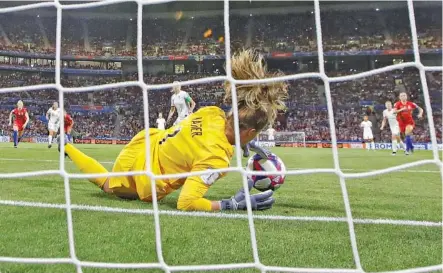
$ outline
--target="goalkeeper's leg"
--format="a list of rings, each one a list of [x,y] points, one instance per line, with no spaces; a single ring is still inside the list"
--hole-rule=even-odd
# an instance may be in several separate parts
[[[86,155],[72,145],[68,143],[68,142],[65,136],[65,152],[74,163],[79,169],[83,173],[87,174],[108,173],[108,172],[99,162],[92,158]],[[108,177],[100,177],[98,178],[89,178],[88,180],[96,185],[108,193],[112,192],[107,185],[104,184],[108,181]]]

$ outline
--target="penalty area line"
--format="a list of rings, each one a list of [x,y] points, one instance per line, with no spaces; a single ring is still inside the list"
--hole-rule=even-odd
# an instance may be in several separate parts
[[[11,158],[0,158],[0,161],[9,161],[30,162],[59,162],[59,160],[53,160],[35,159],[31,159]],[[440,171],[428,170],[406,170],[402,169],[404,170],[391,171],[393,172],[418,173],[440,173]],[[349,171],[366,172],[377,171],[377,169],[363,169],[345,168],[341,168],[342,171]],[[114,164],[114,161],[99,161],[99,163],[104,164]],[[290,170],[303,170],[303,168],[293,168]],[[64,161],[69,163],[73,163],[69,160]]]
[[[441,227],[443,226],[442,222],[407,220],[385,219],[354,218],[353,222],[357,224],[391,225],[410,226],[435,227]],[[339,222],[346,223],[348,218],[344,217],[309,216],[292,216],[272,215],[254,214],[253,218],[257,220],[275,220],[294,221],[317,222]],[[163,215],[174,216],[202,217],[207,218],[217,218],[240,219],[244,220],[248,219],[248,214],[228,213],[193,212],[176,211],[172,210],[159,210],[159,214]],[[102,212],[123,213],[132,214],[153,215],[155,210],[149,209],[130,209],[110,207],[73,204],[69,207],[73,210]],[[66,209],[67,205],[63,204],[34,202],[7,200],[0,200],[0,205],[28,207],[43,208]]]

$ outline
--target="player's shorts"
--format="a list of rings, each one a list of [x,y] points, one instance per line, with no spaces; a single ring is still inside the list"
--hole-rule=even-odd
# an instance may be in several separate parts
[[[23,131],[24,129],[24,125],[23,123],[14,121],[13,126],[18,128],[18,131]]]
[[[394,126],[390,128],[392,136],[393,135],[399,136],[398,135],[400,134],[400,130],[399,126]]]
[[[123,149],[117,158],[112,170],[112,172],[144,171],[145,169],[146,162],[145,162],[146,150],[145,140],[146,130],[143,130],[134,137]],[[136,176],[112,177],[109,180],[109,188],[113,190],[114,194],[121,197],[130,196],[136,194],[140,200],[148,202],[152,201],[151,180],[147,175],[138,175]],[[161,174],[161,169],[158,160],[158,152],[157,147],[159,131],[158,129],[149,129],[150,141],[150,161],[151,169],[154,174]],[[157,195],[157,199],[160,200],[173,191],[163,180],[156,180]]]
[[[181,116],[177,117],[177,118],[173,124],[174,125],[176,125],[188,117],[188,115],[184,116]]]
[[[414,129],[415,125],[415,122],[412,120],[410,120],[406,122],[399,122],[399,128],[401,133],[405,133],[406,127],[408,126],[412,126]]]
[[[50,122],[48,124],[48,130],[51,131],[57,132],[59,129],[59,124]]]
[[[274,141],[275,139],[275,137],[273,136],[268,136],[268,141]]]
[[[67,126],[64,126],[64,132],[67,133],[71,131],[73,126],[71,125]]]
[[[365,140],[369,139],[373,139],[373,135],[372,132],[368,132],[363,134],[363,139]]]

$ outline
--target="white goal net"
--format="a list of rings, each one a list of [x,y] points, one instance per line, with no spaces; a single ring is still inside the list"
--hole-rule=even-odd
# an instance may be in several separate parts
[[[306,147],[306,136],[305,132],[275,132],[271,134],[266,132],[262,132],[258,135],[257,140],[258,144],[263,147],[272,147],[276,146],[289,147]]]
[[[232,82],[232,107],[235,119],[236,159],[236,165],[224,171],[237,172],[243,176],[243,187],[247,188],[246,176],[257,173],[247,172],[242,165],[242,161],[238,123],[238,111],[235,84],[252,84],[312,78],[321,79],[324,83],[333,155],[334,167],[327,169],[288,170],[283,174],[290,175],[325,173],[335,174],[339,177],[346,217],[339,220],[347,223],[355,269],[315,268],[297,268],[281,267],[262,263],[258,250],[254,219],[266,219],[275,220],[279,217],[262,215],[253,215],[249,197],[249,191],[245,191],[247,203],[247,214],[217,214],[174,212],[175,214],[227,218],[244,218],[248,220],[253,257],[253,262],[247,263],[171,266],[164,261],[163,257],[160,215],[171,213],[158,208],[155,183],[151,183],[153,196],[153,210],[124,209],[84,206],[80,204],[71,204],[70,179],[112,176],[147,175],[153,179],[166,178],[153,175],[148,165],[146,171],[142,172],[95,174],[68,174],[65,170],[64,139],[61,138],[60,166],[58,170],[44,170],[33,172],[9,173],[1,173],[0,178],[16,178],[43,175],[59,175],[64,178],[65,204],[34,203],[8,200],[0,200],[0,205],[21,206],[62,209],[66,210],[69,247],[69,257],[48,258],[43,256],[38,258],[10,257],[0,256],[0,262],[44,264],[70,264],[75,265],[77,272],[83,272],[83,268],[160,269],[166,272],[179,271],[227,270],[251,268],[266,272],[363,272],[354,225],[357,221],[353,218],[345,180],[383,174],[425,164],[436,164],[440,170],[443,182],[443,165],[439,158],[436,134],[425,71],[442,71],[442,67],[425,67],[420,59],[415,21],[414,9],[412,0],[407,1],[413,45],[414,61],[407,62],[349,76],[329,77],[325,74],[320,8],[319,0],[314,1],[314,10],[318,53],[319,73],[306,73],[259,80],[235,80],[231,73],[231,59],[229,9],[229,0],[224,0],[224,18],[226,65],[226,76],[213,77],[183,82],[182,85],[227,81]],[[363,173],[344,173],[340,167],[337,146],[337,141],[330,87],[330,83],[352,80],[407,67],[416,67],[419,71],[425,103],[425,110],[430,128],[433,159],[422,160],[385,169]],[[72,210],[116,211],[126,213],[150,214],[154,215],[156,248],[158,259],[156,263],[108,263],[79,260],[76,254],[75,235],[72,218]],[[48,89],[57,89],[59,93],[59,104],[63,112],[63,95],[70,92],[82,92],[132,86],[139,86],[143,91],[144,117],[146,128],[149,120],[148,97],[148,90],[172,88],[173,83],[158,85],[148,85],[143,80],[142,45],[142,15],[145,6],[165,2],[165,0],[135,0],[138,6],[137,17],[137,56],[138,80],[111,84],[74,88],[63,87],[60,82],[61,66],[61,36],[63,11],[108,5],[113,3],[130,2],[125,0],[114,0],[77,4],[62,4],[56,0],[52,2],[47,2],[0,9],[0,13],[4,13],[44,7],[55,7],[57,11],[55,83],[21,87],[0,89],[0,93]],[[400,272],[426,272],[442,270],[442,264],[422,268],[416,268]],[[293,217],[292,220],[329,221],[328,217],[313,217],[308,219],[303,217]],[[180,173],[166,177],[187,177],[196,173]],[[60,133],[64,133],[63,118]],[[203,173],[213,173],[219,170],[209,170]],[[146,148],[150,150],[148,138]],[[279,172],[265,174],[280,174]]]

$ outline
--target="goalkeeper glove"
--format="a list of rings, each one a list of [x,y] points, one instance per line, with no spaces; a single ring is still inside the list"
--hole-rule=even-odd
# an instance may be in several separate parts
[[[246,145],[242,147],[243,151],[243,157],[249,157],[249,143],[247,144]]]
[[[272,189],[264,192],[252,195],[250,195],[251,205],[252,210],[263,210],[270,209],[276,200],[272,197],[273,193]],[[247,208],[246,203],[246,199],[244,189],[239,190],[234,196],[229,199],[225,199],[221,201],[220,206],[221,204],[221,210],[246,210]],[[252,181],[248,180],[249,191],[252,186]]]
[[[268,157],[271,153],[265,149],[259,146],[256,141],[251,141],[243,147],[242,146],[243,152],[243,157],[249,157],[249,150],[251,150],[257,154],[263,159],[267,159]]]
[[[271,155],[271,153],[267,150],[259,146],[257,142],[253,141],[252,140],[249,144],[249,148],[257,154],[259,154],[262,159],[268,159],[269,155]]]

